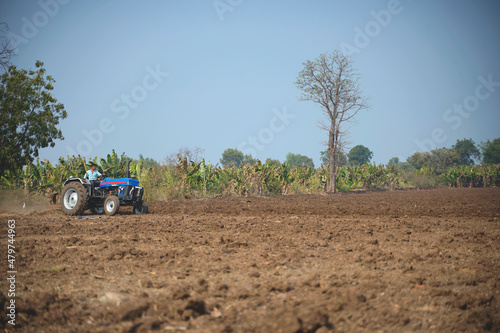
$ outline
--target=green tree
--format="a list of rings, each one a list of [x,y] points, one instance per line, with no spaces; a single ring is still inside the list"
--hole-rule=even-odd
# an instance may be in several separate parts
[[[442,148],[438,149],[430,151],[430,159],[431,167],[434,167],[437,174],[441,174],[451,167],[459,165],[460,161],[460,156],[455,149],[451,148]]]
[[[406,171],[414,170],[415,168],[409,163],[407,161],[403,162],[397,157],[392,157],[388,162],[387,166],[394,166],[399,170],[407,172]]]
[[[38,154],[39,149],[47,147],[54,147],[57,139],[64,139],[61,130],[57,128],[60,120],[68,117],[63,104],[59,103],[51,93],[55,81],[51,76],[47,76],[42,62],[36,61],[36,70],[30,70],[18,69],[14,66],[10,66],[7,72],[1,75],[0,92],[0,176],[7,170],[13,171],[18,170],[24,165],[31,163]]]
[[[441,149],[436,149],[429,152],[417,152],[408,158],[408,162],[416,169],[420,169],[426,167],[432,170],[437,174],[440,174],[444,172],[449,168],[453,166],[459,165],[460,161],[460,156],[455,149],[451,148],[439,148]]]
[[[354,147],[349,151],[348,156],[349,163],[354,164],[360,165],[369,163],[373,155],[373,152],[371,151],[366,147],[362,145],[358,145]]]
[[[145,168],[147,169],[152,167],[156,167],[160,166],[158,162],[151,158],[143,158],[145,157],[141,154],[139,154],[139,158],[138,160],[134,160],[134,162],[141,162],[141,165]]]
[[[394,165],[398,165],[400,162],[398,157],[393,157],[389,160],[388,165],[389,166]]]
[[[337,154],[336,159],[338,161],[338,165],[340,166],[347,165],[347,157],[345,153],[341,150],[339,150]],[[320,154],[320,159],[321,163],[325,166],[328,166],[330,162],[329,154],[328,149],[327,150],[321,151]]]
[[[397,169],[400,170],[407,172],[411,171],[415,169],[410,163],[406,162],[399,162],[401,163],[396,164]]]
[[[428,152],[414,152],[406,161],[416,169],[419,169],[427,165],[429,165],[430,157],[430,153]]]
[[[233,149],[229,148],[231,149],[227,149],[223,152],[222,157],[220,160],[221,164],[226,167],[230,167],[233,162],[236,167],[239,167],[242,162],[244,161],[245,157],[243,153],[237,149]]]
[[[457,140],[456,144],[451,147],[459,154],[460,160],[459,165],[474,165],[474,159],[480,159],[481,155],[480,150],[476,146],[472,139],[465,139],[461,140]]]
[[[352,65],[351,58],[336,50],[334,52],[322,54],[312,61],[308,60],[303,63],[303,68],[299,73],[295,83],[301,91],[300,99],[313,102],[319,104],[324,115],[324,120],[320,123],[320,127],[328,132],[329,172],[329,192],[336,192],[336,179],[339,163],[337,157],[341,157],[338,153],[342,148],[343,136],[345,132],[344,123],[351,121],[358,112],[369,107],[368,99],[362,95],[359,83],[359,75]]]
[[[500,162],[500,138],[497,138],[492,141],[488,140],[485,142],[481,143],[480,148],[481,148],[482,156],[482,163],[487,164],[499,164]]]
[[[254,158],[250,155],[244,155],[244,158],[241,164],[242,166],[248,164],[253,165],[257,163],[257,159]]]
[[[314,168],[314,163],[312,159],[306,156],[298,154],[288,153],[286,156],[285,162],[287,162],[290,166],[291,167],[299,167],[303,165],[308,166],[310,166]]]

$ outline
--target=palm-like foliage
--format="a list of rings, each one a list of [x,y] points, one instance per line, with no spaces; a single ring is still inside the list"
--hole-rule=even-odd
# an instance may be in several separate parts
[[[125,176],[126,172],[126,164],[128,160],[125,156],[124,152],[119,158],[118,156],[114,149],[113,149],[111,154],[107,155],[106,159],[102,158],[100,160],[100,166],[102,170],[108,177],[113,178],[117,178]],[[94,163],[97,163],[97,157]]]
[[[500,186],[500,165],[490,165],[458,166],[450,168],[444,173],[440,175],[441,180],[447,185],[451,187],[483,187]]]
[[[255,195],[259,196],[282,195],[293,193],[314,193],[323,192],[328,188],[329,176],[329,169],[326,165],[316,169],[309,167],[290,167],[289,163],[277,164],[269,160],[265,163],[258,161],[254,165],[249,164],[239,167],[233,166],[214,166],[204,160],[197,163],[188,161],[179,155],[177,165],[161,165],[157,164],[144,167],[143,160],[135,160],[130,165],[131,174],[135,174],[145,189],[146,200],[158,199],[187,198],[213,196],[242,196]],[[33,192],[60,191],[65,180],[71,176],[83,177],[91,162],[99,162],[101,168],[110,177],[124,177],[126,170],[127,159],[124,153],[119,157],[114,150],[106,158],[87,160],[81,156],[62,158],[54,165],[50,162],[37,160],[16,172],[7,172],[0,179],[0,185],[5,188],[22,188]],[[384,188],[393,189],[398,187],[412,185],[409,175],[393,165],[388,166],[371,164],[338,167],[337,180],[338,189],[343,190]],[[454,166],[439,176],[440,181],[447,186],[460,187],[481,187],[500,186],[500,165]],[[434,169],[422,168],[415,172],[418,177],[437,177]]]

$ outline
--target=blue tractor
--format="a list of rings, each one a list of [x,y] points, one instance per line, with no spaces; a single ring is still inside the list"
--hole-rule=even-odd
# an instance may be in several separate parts
[[[86,179],[75,177],[71,177],[64,182],[61,198],[62,208],[65,214],[70,215],[82,215],[85,210],[89,209],[95,214],[106,214],[111,216],[117,213],[121,206],[133,206],[135,214],[144,214],[148,212],[148,208],[145,202],[143,201],[144,189],[139,186],[139,181],[130,176],[130,165],[131,159],[127,164],[127,173],[126,178],[111,179],[106,177],[100,181],[90,181]]]

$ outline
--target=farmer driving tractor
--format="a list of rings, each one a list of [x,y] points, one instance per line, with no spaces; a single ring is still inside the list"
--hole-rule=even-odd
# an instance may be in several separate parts
[[[95,163],[92,163],[91,165],[91,169],[87,171],[84,177],[84,178],[89,180],[90,181],[95,181],[99,179],[97,178],[103,175],[98,171],[96,170],[97,166]]]
[[[91,193],[95,192],[94,191],[95,186],[99,186],[98,176],[99,177],[103,176],[102,175],[99,171],[96,170],[97,166],[95,163],[91,163],[91,167],[86,173],[84,177],[84,179],[87,179],[90,183],[92,187],[91,188]]]
[[[90,169],[86,171],[83,178],[75,177],[71,176],[64,182],[61,196],[62,206],[64,213],[71,216],[83,214],[85,210],[90,209],[93,214],[100,214],[105,213],[111,216],[116,214],[121,206],[133,206],[134,213],[139,214],[144,214],[148,212],[147,204],[143,200],[144,188],[139,185],[139,181],[130,176],[130,165],[132,158],[127,161],[126,177],[113,179],[109,178],[101,179],[107,175],[101,170],[97,171],[97,164],[90,162]]]

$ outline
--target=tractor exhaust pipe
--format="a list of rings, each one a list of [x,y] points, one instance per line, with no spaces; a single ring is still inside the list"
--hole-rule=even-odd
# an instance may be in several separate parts
[[[130,178],[130,164],[132,160],[133,159],[129,159],[129,161],[127,163],[127,171],[126,178]]]

